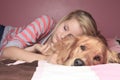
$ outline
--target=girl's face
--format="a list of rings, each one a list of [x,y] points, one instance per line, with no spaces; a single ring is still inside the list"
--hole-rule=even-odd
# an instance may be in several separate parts
[[[75,36],[80,35],[83,33],[79,23],[76,19],[72,19],[65,21],[60,24],[54,33],[52,38],[52,42],[55,43],[61,40],[63,40],[61,39],[68,35],[71,34]]]

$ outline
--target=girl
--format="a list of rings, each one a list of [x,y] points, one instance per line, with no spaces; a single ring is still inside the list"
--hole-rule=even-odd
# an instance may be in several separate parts
[[[94,36],[98,36],[99,32],[97,29],[97,26],[95,21],[92,16],[88,12],[81,10],[78,10],[74,11],[65,16],[57,23],[55,27],[54,28],[54,24],[53,19],[52,19],[48,16],[44,15],[39,18],[38,18],[30,24],[28,26],[24,27],[5,27],[4,33],[2,37],[1,44],[1,56],[11,59],[18,60],[23,60],[29,62],[36,61],[34,60],[39,60],[43,59],[46,60],[49,58],[46,56],[40,55],[35,53],[35,50],[36,46],[40,46],[43,45],[40,49],[41,52],[45,52],[53,43],[59,42],[63,38],[68,35],[71,34],[75,36],[78,36],[84,34]],[[32,47],[28,47],[29,46],[30,46],[33,45]],[[35,43],[39,43],[39,45],[37,44]],[[26,48],[27,46],[28,48]],[[37,45],[34,45],[35,44]]]

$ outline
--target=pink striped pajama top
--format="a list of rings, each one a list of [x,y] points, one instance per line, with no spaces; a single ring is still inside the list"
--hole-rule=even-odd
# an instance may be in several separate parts
[[[52,20],[49,16],[43,15],[41,16],[31,23],[25,27],[18,27],[6,26],[4,32],[1,42],[0,49],[1,52],[3,48],[6,47],[10,46],[14,46],[22,48],[24,48],[28,46],[32,45],[36,43],[43,43],[43,41],[44,41],[49,37],[50,33],[54,27],[53,23],[54,25],[53,18]]]

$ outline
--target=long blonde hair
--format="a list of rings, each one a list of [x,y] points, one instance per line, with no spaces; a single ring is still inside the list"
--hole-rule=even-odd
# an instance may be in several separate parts
[[[81,10],[77,10],[75,11],[74,11],[65,16],[59,21],[55,27],[56,28],[63,22],[67,20],[73,19],[73,18],[77,20],[79,23],[82,29],[83,33],[84,34],[88,35],[95,36],[97,35],[99,31],[97,30],[97,26],[95,21],[91,15],[91,14],[88,13],[88,12]]]
[[[56,25],[54,31],[53,29],[53,33],[59,25],[63,22],[71,19],[76,19],[78,21],[83,32],[83,34],[93,36],[97,37],[96,36],[101,38],[106,45],[107,45],[107,43],[103,35],[98,31],[96,23],[94,19],[91,14],[83,10],[77,10],[75,11],[74,11],[63,17]]]

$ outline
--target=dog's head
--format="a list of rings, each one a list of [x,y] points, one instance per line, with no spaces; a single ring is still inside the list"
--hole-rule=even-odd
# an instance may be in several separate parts
[[[97,37],[87,36],[85,35],[77,37],[70,35],[66,37],[63,40],[58,43],[57,42],[54,46],[55,53],[57,54],[56,63],[59,64],[73,66],[78,66],[91,65],[104,64],[110,62],[111,59],[113,62],[112,54],[110,53],[112,53],[107,47],[104,43],[103,40]],[[117,58],[113,59],[116,61],[115,59]],[[112,55],[109,55],[110,54]]]

